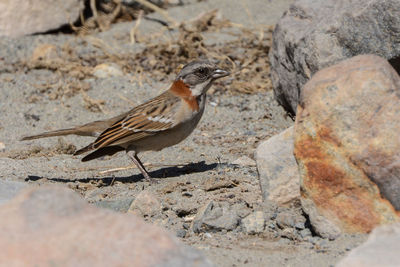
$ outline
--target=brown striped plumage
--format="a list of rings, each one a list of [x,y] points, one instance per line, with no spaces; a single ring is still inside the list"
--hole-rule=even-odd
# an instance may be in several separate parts
[[[21,140],[28,140],[46,137],[72,134],[98,136],[94,142],[75,152],[76,155],[95,150],[84,157],[81,161],[88,161],[106,155],[111,155],[124,150],[140,170],[146,179],[151,178],[137,156],[138,152],[153,150],[157,151],[176,144],[185,139],[194,129],[202,116],[205,105],[205,95],[214,80],[229,75],[227,71],[218,69],[215,65],[207,61],[195,61],[184,66],[169,89],[160,95],[138,106],[123,114],[107,120],[98,121],[72,128],[43,133],[38,135],[25,137]]]
[[[116,122],[99,135],[99,137],[91,144],[75,152],[75,156],[94,149],[98,149],[106,146],[119,145],[126,136],[132,142],[168,129],[173,125],[173,117],[178,106],[177,104],[182,100],[180,98],[168,90],[157,97],[143,104],[136,107],[127,113],[125,117]],[[165,119],[171,120],[167,122],[153,121],[149,119],[160,115],[162,114]]]

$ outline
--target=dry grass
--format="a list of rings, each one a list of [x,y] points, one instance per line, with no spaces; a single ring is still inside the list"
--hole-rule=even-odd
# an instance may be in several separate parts
[[[213,90],[231,94],[253,94],[266,91],[272,88],[269,76],[269,63],[268,54],[271,43],[272,27],[263,25],[255,26],[251,29],[245,27],[220,18],[217,9],[213,11],[201,14],[191,21],[179,24],[174,23],[174,35],[170,34],[171,28],[161,27],[158,34],[147,35],[136,32],[141,19],[136,22],[131,32],[129,40],[134,43],[140,42],[146,46],[142,52],[134,54],[130,53],[122,54],[102,40],[91,35],[85,36],[84,40],[100,51],[97,53],[77,54],[72,44],[75,40],[65,43],[62,47],[46,44],[38,46],[31,57],[15,68],[26,71],[33,69],[48,69],[58,74],[59,78],[56,82],[31,85],[37,88],[36,92],[28,97],[28,101],[33,102],[45,95],[50,99],[58,99],[81,94],[85,107],[94,112],[104,112],[104,101],[90,99],[86,93],[91,87],[83,80],[92,77],[94,67],[103,63],[114,63],[120,66],[124,73],[133,75],[132,81],[141,85],[145,82],[149,82],[143,73],[150,73],[161,81],[176,73],[179,66],[183,63],[200,58],[207,58],[217,61],[221,67],[231,70],[232,75],[223,81],[224,86],[215,86]],[[214,33],[218,34],[223,32],[236,37],[229,41],[222,44],[207,44],[204,36],[209,33]],[[97,11],[97,16],[93,17],[99,27],[109,27],[100,21],[101,12]],[[110,2],[115,6],[109,12],[114,15],[119,3]],[[76,34],[83,34],[79,30]]]

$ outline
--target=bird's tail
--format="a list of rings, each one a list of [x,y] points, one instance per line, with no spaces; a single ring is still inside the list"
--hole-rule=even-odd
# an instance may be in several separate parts
[[[94,149],[93,144],[92,142],[90,145],[89,143],[89,145],[82,148],[76,151],[73,155],[79,155],[85,153]]]
[[[83,163],[84,162],[88,161],[104,156],[109,155],[109,156],[113,155],[118,152],[122,151],[126,150],[125,149],[119,146],[108,146],[110,147],[106,147],[100,148],[82,158]],[[93,148],[92,144],[88,146],[81,149],[74,153],[76,154],[73,155],[76,155],[92,150]]]
[[[64,129],[52,131],[46,132],[39,134],[30,136],[26,136],[22,138],[21,137],[21,141],[28,140],[38,139],[41,138],[57,136],[61,136],[73,134],[76,134],[76,129],[74,128],[70,128],[68,129]]]

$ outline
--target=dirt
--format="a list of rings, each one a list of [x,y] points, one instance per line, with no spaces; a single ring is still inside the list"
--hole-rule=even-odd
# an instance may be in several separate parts
[[[243,1],[239,4],[220,0],[216,1],[194,1],[169,9],[168,14],[178,23],[170,29],[157,22],[142,18],[140,22],[135,21],[112,24],[104,31],[92,30],[86,34],[64,33],[29,36],[17,39],[1,38],[0,43],[0,80],[2,84],[0,91],[0,145],[0,178],[41,185],[51,183],[66,185],[82,195],[89,203],[121,212],[134,212],[148,221],[162,226],[178,236],[183,242],[204,252],[216,266],[332,266],[351,249],[366,239],[364,235],[343,236],[334,241],[325,240],[313,235],[298,204],[282,208],[270,206],[266,207],[262,202],[257,170],[254,164],[232,164],[235,160],[243,156],[254,159],[254,151],[260,142],[291,126],[293,122],[275,102],[269,77],[268,53],[271,42],[273,25],[292,1]],[[182,143],[159,152],[143,153],[140,157],[159,184],[147,183],[124,154],[84,163],[71,153],[90,142],[90,138],[72,136],[20,142],[22,136],[76,125],[117,115],[165,90],[181,65],[200,57],[205,57],[218,61],[220,66],[231,70],[232,75],[214,85],[208,95],[208,103],[201,123],[190,137]],[[266,228],[262,233],[250,234],[244,231],[242,219],[255,211],[262,211],[266,219]],[[98,78],[93,71],[101,64],[116,68],[124,74]],[[149,13],[147,16],[163,20],[163,15]],[[292,225],[283,223],[285,216],[296,222]],[[158,208],[148,205],[147,200],[151,203],[159,203]],[[215,214],[221,212],[214,220],[206,216]],[[303,221],[295,226],[297,220]]]

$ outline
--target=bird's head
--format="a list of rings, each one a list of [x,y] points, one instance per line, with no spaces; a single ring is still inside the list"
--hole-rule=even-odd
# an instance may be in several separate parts
[[[194,61],[184,66],[180,71],[175,80],[174,84],[182,83],[186,87],[190,89],[191,95],[196,97],[202,94],[205,94],[215,80],[229,75],[230,73],[227,71],[219,68],[214,64],[206,60],[197,60],[199,61]]]

